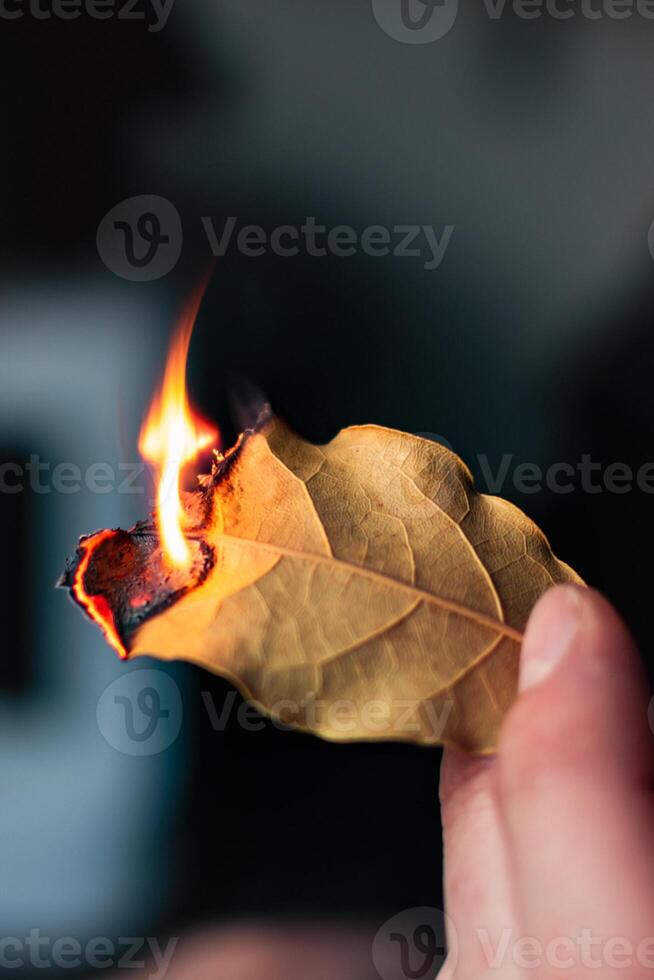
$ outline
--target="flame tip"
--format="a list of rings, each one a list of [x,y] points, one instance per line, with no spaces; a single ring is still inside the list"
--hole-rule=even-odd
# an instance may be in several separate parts
[[[139,449],[143,457],[155,466],[157,473],[157,496],[156,519],[161,539],[162,550],[167,561],[174,566],[184,568],[191,564],[191,554],[184,532],[185,515],[180,496],[182,476],[185,467],[201,452],[217,441],[219,434],[217,429],[192,410],[188,400],[186,385],[186,367],[191,335],[206,283],[193,297],[172,340],[161,386],[152,402],[139,438]]]

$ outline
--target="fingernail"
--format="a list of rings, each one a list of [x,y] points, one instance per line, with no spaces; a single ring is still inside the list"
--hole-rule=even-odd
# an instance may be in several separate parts
[[[519,689],[523,691],[543,682],[547,678],[566,655],[572,645],[579,626],[582,608],[582,601],[579,591],[573,587],[561,587],[553,590],[545,595],[537,604],[528,622],[521,653]]]

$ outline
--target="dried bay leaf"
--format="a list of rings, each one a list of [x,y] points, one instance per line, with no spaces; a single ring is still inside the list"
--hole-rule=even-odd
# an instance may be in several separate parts
[[[227,677],[266,712],[294,726],[333,740],[386,739],[452,744],[474,752],[493,751],[502,719],[515,696],[521,635],[536,599],[553,584],[581,581],[572,569],[556,559],[542,533],[522,512],[504,500],[476,493],[468,470],[456,455],[435,442],[373,425],[345,428],[326,446],[314,446],[299,439],[277,420],[268,419],[258,431],[249,431],[190,499],[202,495],[207,515],[196,534],[204,550],[211,549],[214,563],[162,610],[127,623],[108,590],[106,596],[129,654],[190,661]]]

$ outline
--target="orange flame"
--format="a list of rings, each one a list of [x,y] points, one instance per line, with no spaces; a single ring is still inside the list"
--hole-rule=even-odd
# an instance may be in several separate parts
[[[202,450],[215,443],[219,433],[190,409],[186,389],[186,366],[191,334],[208,280],[208,276],[195,292],[181,318],[180,325],[171,345],[162,385],[151,406],[139,438],[139,449],[143,457],[155,466],[157,473],[157,521],[164,556],[172,566],[187,568],[191,561],[191,553],[184,533],[185,517],[180,496],[182,474],[185,467]]]

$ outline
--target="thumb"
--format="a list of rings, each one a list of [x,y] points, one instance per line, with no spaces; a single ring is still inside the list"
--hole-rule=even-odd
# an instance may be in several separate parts
[[[644,673],[631,637],[611,606],[594,591],[566,585],[549,591],[538,603],[530,619],[523,645],[519,697],[503,727],[498,756],[499,803],[514,873],[516,902],[526,933],[546,941],[575,940],[585,929],[606,943],[613,937],[626,936],[634,942],[647,934],[654,905],[654,853],[650,783],[652,771],[652,741],[647,718],[648,697]],[[593,976],[605,976],[600,963],[595,963]],[[575,944],[576,965],[586,967]],[[571,949],[566,941],[556,955]]]

